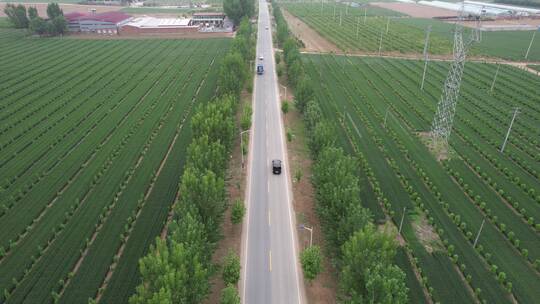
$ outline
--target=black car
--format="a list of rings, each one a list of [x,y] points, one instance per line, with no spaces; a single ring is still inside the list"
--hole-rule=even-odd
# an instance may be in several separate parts
[[[272,160],[272,170],[273,174],[277,174],[277,175],[281,174],[282,169],[281,160],[279,160],[275,159],[277,160]]]

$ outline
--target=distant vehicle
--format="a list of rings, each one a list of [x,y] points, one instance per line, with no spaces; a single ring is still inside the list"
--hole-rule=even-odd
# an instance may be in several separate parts
[[[276,160],[272,160],[272,172],[277,175],[281,174],[282,169],[281,160],[275,159]]]
[[[264,59],[263,56],[260,56],[259,59],[260,60],[262,61]]]
[[[263,65],[262,64],[258,64],[257,67],[257,73],[258,75],[262,75],[264,71]]]
[[[267,26],[264,28],[267,30],[270,28]]]

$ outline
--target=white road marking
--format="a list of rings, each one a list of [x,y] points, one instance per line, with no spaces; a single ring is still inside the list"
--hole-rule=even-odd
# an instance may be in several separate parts
[[[269,270],[271,273],[272,269],[272,260],[271,249],[269,252]]]
[[[248,229],[250,217],[251,192],[251,186],[253,175],[249,173],[249,177],[247,180],[245,199],[247,202],[245,203],[247,216],[245,221],[243,223],[243,231],[242,235],[245,235],[245,239],[242,240],[242,245],[244,246],[243,255],[243,277],[241,281],[242,295],[242,303],[246,303],[244,301],[246,297],[246,280],[247,270],[249,235],[249,229]],[[256,110],[256,104],[255,100],[256,96],[256,78],[253,78],[253,84],[252,107],[253,108],[252,115],[252,129],[249,133],[250,138],[249,142],[248,161],[246,169],[246,172],[250,173],[252,166],[253,160],[254,140],[254,136],[256,132],[256,125],[254,121]]]
[[[285,149],[286,142],[283,135],[284,131],[282,116],[280,109],[280,103],[278,97],[279,96],[278,85],[276,85],[275,88],[275,102],[279,119],[279,123],[278,123],[280,130],[279,135],[282,143],[281,148],[283,157],[283,168],[285,176],[286,189],[285,193],[287,198],[287,207],[289,218],[289,223],[291,232],[290,235],[292,244],[294,259],[293,267],[294,267],[297,295],[299,303],[303,303],[304,302],[300,292],[300,276],[298,270],[298,260],[297,249],[295,239],[293,220],[291,209],[292,209],[292,202],[290,198],[291,184],[289,180],[290,177],[288,173],[288,160],[287,153]],[[276,70],[274,67],[272,77],[273,77],[272,81],[277,84],[277,75]],[[272,58],[272,62],[275,62],[273,43],[272,46],[271,56]],[[272,43],[272,36],[271,41]]]

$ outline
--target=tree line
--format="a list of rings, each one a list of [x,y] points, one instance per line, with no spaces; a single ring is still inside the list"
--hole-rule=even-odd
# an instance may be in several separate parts
[[[223,0],[223,9],[226,15],[233,21],[234,25],[238,25],[245,18],[249,18],[254,15],[255,9],[255,0]]]
[[[67,32],[67,23],[62,10],[57,3],[49,3],[47,6],[47,19],[40,17],[36,8],[31,6],[27,10],[24,5],[20,4],[17,5],[8,3],[4,8],[4,12],[8,18],[9,22],[16,28],[21,29],[27,28],[30,32],[40,35],[54,36],[61,35]]]
[[[360,197],[360,181],[358,175],[359,165],[355,159],[344,152],[334,141],[336,131],[331,123],[325,119],[322,111],[316,100],[312,82],[304,69],[299,50],[299,42],[290,34],[285,20],[276,2],[272,2],[272,7],[277,30],[276,39],[283,52],[289,84],[295,91],[295,105],[302,115],[306,126],[309,146],[314,163],[312,181],[315,190],[316,208],[327,243],[327,250],[339,272],[339,301],[343,303],[406,303],[408,290],[405,284],[405,273],[394,263],[397,247],[395,233],[379,230],[374,223],[370,211],[362,205]]]
[[[228,204],[225,178],[229,156],[235,136],[238,132],[235,120],[239,97],[249,78],[249,61],[254,55],[254,47],[253,28],[245,17],[240,23],[231,47],[220,66],[218,80],[217,97],[197,109],[191,120],[192,134],[193,139],[187,149],[187,158],[185,168],[179,184],[179,200],[174,204],[173,216],[165,239],[156,238],[155,244],[151,246],[148,254],[140,259],[139,264],[141,283],[137,286],[135,294],[129,300],[129,304],[156,303],[201,303],[208,295],[211,287],[209,280],[217,268],[212,263],[212,255],[221,236],[220,227]],[[239,260],[230,254],[225,261],[223,276],[227,286],[222,292],[222,303],[239,303],[240,299],[235,285],[238,281],[240,270]]]

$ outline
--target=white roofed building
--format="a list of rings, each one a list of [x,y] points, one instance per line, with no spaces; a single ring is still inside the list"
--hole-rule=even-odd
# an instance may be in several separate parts
[[[167,34],[197,32],[199,27],[198,25],[193,25],[192,20],[183,18],[160,18],[145,16],[134,18],[120,28],[120,35],[141,34]]]

